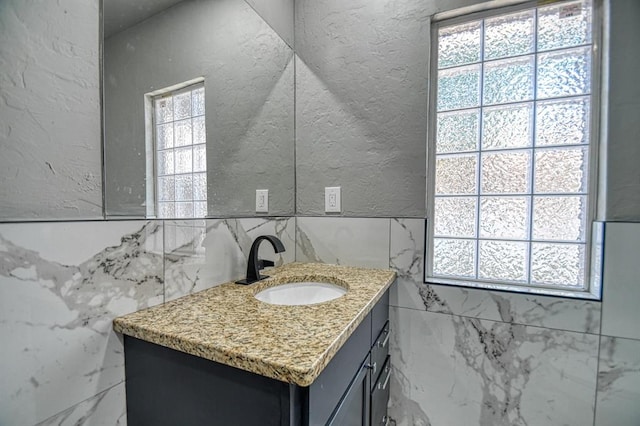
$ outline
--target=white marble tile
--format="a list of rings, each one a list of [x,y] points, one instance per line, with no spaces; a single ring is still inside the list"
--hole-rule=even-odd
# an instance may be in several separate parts
[[[603,281],[602,335],[640,339],[640,310],[638,310],[638,303],[640,296],[640,223],[606,223]]]
[[[596,426],[627,426],[640,424],[640,340],[635,340],[603,336],[601,340],[596,409]]]
[[[556,329],[597,334],[599,331],[601,306],[600,302],[514,293],[492,291],[442,285],[428,285],[419,280],[407,284],[403,287],[398,286],[398,298],[392,305],[432,312],[452,314],[475,318]]]
[[[111,320],[116,316],[132,312],[162,302],[163,296],[162,253],[162,226],[156,221],[123,221],[119,222],[77,222],[0,224],[0,341],[9,343],[0,346],[0,424],[33,424],[48,418],[125,380],[122,341],[112,330]]]
[[[268,241],[260,245],[260,258],[275,260],[276,265],[293,262],[295,258],[295,218],[285,218],[266,219],[258,218],[245,218],[243,219],[221,219],[199,220],[165,221],[165,296],[167,301],[226,282],[242,278],[246,275],[247,261],[251,245],[256,237],[263,235],[276,235],[285,245],[285,252],[276,255]]]
[[[384,218],[356,218],[334,217],[298,217],[296,229],[296,260],[302,262],[314,262],[376,268],[389,268],[389,251],[390,219]]]
[[[442,285],[428,285],[423,283],[424,249],[424,219],[392,219],[391,224],[391,266],[398,271],[398,283],[395,292],[391,294],[391,305],[395,306],[504,322],[588,333],[598,333],[600,325],[600,310],[602,305],[598,302],[525,294],[502,292]]]
[[[393,374],[389,415],[400,425],[525,425],[529,426],[568,425],[582,426],[592,424],[596,383],[598,337],[594,335],[554,330],[392,307],[391,312],[392,330],[392,354]]]
[[[597,334],[599,332],[601,304],[599,302],[533,295],[463,288],[440,285],[428,285],[420,284],[417,293],[423,303],[424,309],[432,312],[449,313],[476,318],[556,329]]]
[[[416,309],[424,309],[424,305],[419,293],[423,278],[424,256],[424,239],[425,223],[424,219],[391,219],[390,228],[390,265],[397,273],[397,285],[392,287],[390,295],[390,305],[395,306],[409,307]]]
[[[117,385],[55,415],[42,422],[38,423],[37,426],[75,426],[79,425],[88,426],[127,426],[126,409],[125,384],[121,383]]]

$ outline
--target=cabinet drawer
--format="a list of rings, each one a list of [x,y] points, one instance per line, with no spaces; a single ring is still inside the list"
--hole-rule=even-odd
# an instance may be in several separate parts
[[[387,408],[390,392],[390,381],[391,371],[390,356],[387,357],[380,375],[371,392],[371,426],[384,426],[387,422]]]
[[[371,319],[368,315],[323,371],[308,389],[309,404],[308,409],[309,426],[325,425],[327,421],[362,364],[363,360],[368,362],[369,345],[371,333]]]
[[[385,361],[389,352],[390,325],[388,320],[374,343],[371,350],[372,381],[372,385],[373,385],[382,372]]]
[[[387,322],[389,318],[389,290],[387,290],[373,309],[371,313],[372,330],[371,331],[371,344],[374,344],[376,338],[384,327]]]
[[[367,361],[365,360],[353,381],[350,385],[345,394],[332,415],[326,426],[342,426],[346,425],[355,426],[369,426],[369,377],[367,367]]]

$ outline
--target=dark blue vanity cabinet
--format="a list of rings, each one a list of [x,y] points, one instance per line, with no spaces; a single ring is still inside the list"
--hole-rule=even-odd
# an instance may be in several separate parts
[[[388,306],[389,296],[388,290],[314,382],[308,388],[279,381],[140,340],[124,335],[125,353],[127,412],[128,426],[165,425],[197,426],[204,425],[314,426],[318,425],[373,426],[385,425],[390,379]]]
[[[389,398],[389,384],[391,372],[389,349],[389,340],[390,332],[388,316],[388,291],[380,302],[374,308],[361,327],[370,321],[371,325],[370,339],[360,343],[359,348],[367,347],[369,349],[364,355],[364,360],[359,363],[355,362],[361,352],[354,356],[351,363],[334,363],[341,351],[336,356],[314,383],[310,386],[311,406],[309,412],[309,425],[331,425],[378,426],[387,424],[387,405]],[[326,405],[334,408],[326,419],[327,410],[319,404],[327,397],[321,394],[328,387],[324,383],[337,383],[339,375],[345,375],[344,382],[348,376],[350,381],[343,393],[337,392],[340,396],[329,401]],[[357,371],[355,375],[345,374],[349,371]],[[350,343],[351,338],[343,348],[344,350]],[[353,345],[354,353],[357,346]],[[354,369],[355,364],[359,366]]]

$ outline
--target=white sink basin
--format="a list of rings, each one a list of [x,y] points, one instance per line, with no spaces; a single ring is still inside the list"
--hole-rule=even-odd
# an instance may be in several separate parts
[[[321,282],[296,282],[294,283],[287,283],[268,288],[261,291],[255,295],[256,299],[269,304],[294,306],[297,305],[310,305],[329,301],[343,296],[348,290],[338,285]]]

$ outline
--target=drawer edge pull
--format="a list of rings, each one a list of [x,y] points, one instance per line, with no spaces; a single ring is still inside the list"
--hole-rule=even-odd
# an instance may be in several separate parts
[[[386,378],[382,384],[379,383],[378,386],[379,389],[384,390],[385,390],[389,382],[391,374],[391,372],[389,369],[389,373],[388,373]]]
[[[378,342],[378,346],[381,348],[384,348],[387,344],[389,340],[390,336],[390,333],[387,329],[386,333],[387,333],[385,338],[383,342]]]

